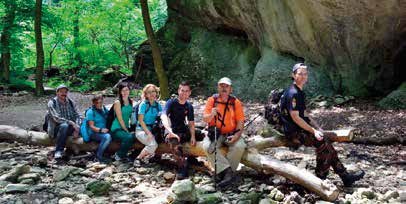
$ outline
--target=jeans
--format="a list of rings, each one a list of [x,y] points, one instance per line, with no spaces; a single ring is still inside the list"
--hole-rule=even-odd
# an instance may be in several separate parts
[[[62,123],[56,126],[55,129],[54,133],[56,134],[56,147],[55,151],[64,151],[65,146],[66,144],[66,140],[68,136],[73,134],[74,130],[73,126],[68,124],[67,122],[63,123]]]
[[[103,158],[103,155],[105,151],[111,142],[112,140],[111,135],[108,133],[95,133],[90,136],[90,139],[96,141],[100,143],[97,150],[96,155],[97,158],[99,159]]]

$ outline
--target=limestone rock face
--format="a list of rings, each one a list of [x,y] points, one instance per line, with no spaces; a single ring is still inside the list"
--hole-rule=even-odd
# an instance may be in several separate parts
[[[167,0],[169,16],[167,25],[158,33],[171,83],[175,84],[183,79],[195,79],[198,75],[205,79],[196,81],[200,87],[212,87],[218,79],[225,75],[231,76],[239,87],[236,93],[245,93],[248,88],[251,95],[258,97],[272,89],[286,86],[290,81],[290,69],[295,62],[303,61],[311,65],[310,88],[320,93],[328,93],[332,91],[347,95],[363,96],[374,95],[384,95],[400,85],[406,75],[403,68],[406,64],[406,0],[390,0],[386,1],[374,0],[347,1],[335,0],[230,0],[226,1],[210,0]],[[212,90],[203,88],[203,92]]]

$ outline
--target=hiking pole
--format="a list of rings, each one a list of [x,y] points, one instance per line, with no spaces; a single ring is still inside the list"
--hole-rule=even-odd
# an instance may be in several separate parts
[[[251,123],[255,121],[258,117],[263,115],[262,111],[261,113],[258,113],[257,116],[256,116],[250,121],[246,124],[244,124],[244,128],[249,127],[247,126],[251,125]]]
[[[216,192],[217,190],[216,178],[217,176],[217,126],[216,128],[217,117],[215,116],[214,133],[214,140],[215,144],[214,155],[215,156],[214,161],[214,186]]]

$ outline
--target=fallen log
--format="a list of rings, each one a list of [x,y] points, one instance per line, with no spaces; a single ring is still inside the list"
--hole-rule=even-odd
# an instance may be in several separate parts
[[[277,160],[265,155],[261,155],[255,147],[255,145],[251,145],[246,151],[243,156],[241,163],[258,171],[266,174],[273,173],[283,176],[319,195],[323,200],[333,201],[337,199],[339,191],[338,191],[337,187],[327,180],[324,181],[315,176],[311,173],[304,169],[301,169],[288,163]],[[24,130],[18,127],[10,126],[0,125],[0,141],[15,141],[27,144],[46,146],[53,146],[53,142],[49,138],[46,133]],[[72,149],[75,153],[79,153],[81,151],[94,151],[97,147],[97,143],[84,143],[81,138],[76,139],[68,138],[66,145],[67,148]],[[185,154],[195,156],[205,156],[202,142],[197,142],[196,146],[191,146],[188,142],[184,146],[184,150]],[[161,144],[160,143],[156,153],[170,153],[169,145]],[[114,141],[109,147],[109,151],[117,150],[120,144]],[[141,143],[136,143],[135,148],[139,149],[144,147]],[[265,148],[262,142],[261,145],[257,145],[257,147]],[[274,142],[280,145],[277,138]]]

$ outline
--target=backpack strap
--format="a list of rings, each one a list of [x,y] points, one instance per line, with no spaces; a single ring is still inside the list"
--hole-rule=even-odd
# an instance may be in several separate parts
[[[219,102],[218,99],[219,94],[214,94],[213,97],[214,101],[213,103],[213,107],[216,107],[218,103],[220,103],[225,104],[224,113],[223,111],[222,119],[218,118],[218,114],[216,117],[215,115],[215,120],[219,120],[221,122],[221,126],[220,130],[223,127],[225,127],[225,121],[224,123],[226,113],[228,108],[229,108],[228,105],[232,105],[235,112],[235,102],[236,98],[234,96],[230,95],[227,100],[226,103],[222,102]]]

